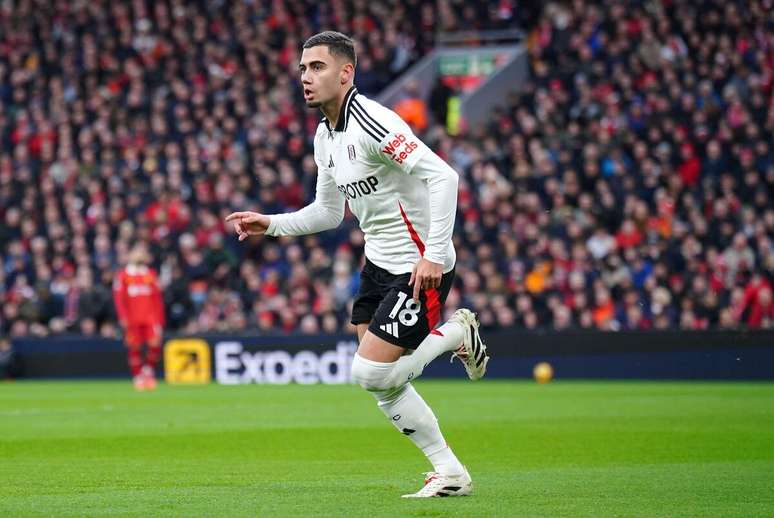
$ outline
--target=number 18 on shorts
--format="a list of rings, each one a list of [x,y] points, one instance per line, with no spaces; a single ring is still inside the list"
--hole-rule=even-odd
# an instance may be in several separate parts
[[[412,298],[413,288],[407,284],[411,274],[394,275],[368,262],[361,274],[361,286],[354,303],[352,320],[353,324],[369,323],[369,331],[392,344],[414,350],[439,323],[442,306],[450,290],[454,276],[453,270],[443,275],[439,288],[422,290],[418,301]]]

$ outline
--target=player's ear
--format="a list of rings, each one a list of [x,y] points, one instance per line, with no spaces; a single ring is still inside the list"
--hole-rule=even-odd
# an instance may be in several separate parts
[[[340,78],[341,84],[345,84],[353,78],[354,74],[354,67],[352,63],[346,62],[343,66],[341,70]]]

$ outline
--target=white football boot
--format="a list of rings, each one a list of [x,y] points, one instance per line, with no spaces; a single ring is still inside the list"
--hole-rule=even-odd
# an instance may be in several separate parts
[[[466,468],[463,473],[458,475],[444,475],[434,472],[430,472],[426,473],[425,483],[422,489],[415,493],[402,495],[403,498],[423,498],[438,497],[461,496],[466,496],[471,494],[473,487],[472,480]]]
[[[452,354],[451,362],[456,357],[462,362],[468,375],[471,380],[479,380],[484,376],[489,358],[486,347],[482,341],[479,332],[479,323],[476,315],[471,311],[462,307],[456,311],[449,320],[457,322],[462,325],[465,331],[462,345]]]

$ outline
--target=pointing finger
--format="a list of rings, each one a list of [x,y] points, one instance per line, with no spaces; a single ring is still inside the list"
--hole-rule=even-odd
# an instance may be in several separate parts
[[[229,214],[225,219],[226,223],[227,222],[237,219],[241,219],[249,213],[245,212],[236,212]]]

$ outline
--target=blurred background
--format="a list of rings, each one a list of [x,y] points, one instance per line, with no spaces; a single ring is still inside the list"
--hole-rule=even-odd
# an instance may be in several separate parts
[[[355,83],[360,92],[394,108],[422,139],[461,174],[455,237],[458,275],[444,310],[447,316],[462,305],[476,311],[492,344],[494,376],[529,376],[536,362],[548,359],[559,377],[774,377],[774,147],[774,33],[771,0],[743,2],[708,0],[526,2],[515,0],[480,2],[407,0],[310,2],[304,1],[18,1],[0,3],[0,376],[119,376],[127,369],[112,291],[114,279],[136,243],[147,243],[163,296],[166,337],[221,380],[267,381],[243,376],[242,351],[281,351],[269,377],[283,383],[299,348],[345,355],[354,350],[349,314],[363,262],[363,237],[350,213],[338,229],[309,237],[238,241],[222,221],[231,211],[289,212],[313,201],[316,174],[311,141],[321,114],[304,106],[296,68],[304,39],[326,28],[346,32],[356,40],[359,60]],[[448,367],[434,366],[428,374],[446,375]]]

